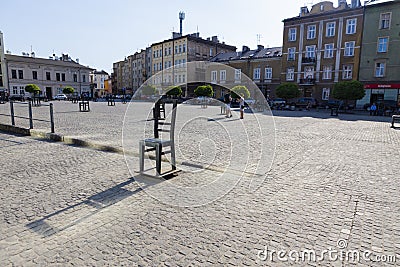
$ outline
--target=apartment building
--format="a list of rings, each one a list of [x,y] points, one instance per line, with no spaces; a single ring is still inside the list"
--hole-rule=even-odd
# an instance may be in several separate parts
[[[69,56],[64,54],[60,57],[54,55],[48,59],[40,58],[36,58],[34,54],[23,53],[25,54],[22,56],[6,54],[4,58],[7,66],[7,73],[9,74],[8,85],[9,95],[28,95],[25,91],[25,86],[28,84],[35,84],[39,86],[41,90],[41,94],[50,99],[57,94],[62,93],[63,88],[66,86],[71,86],[80,94],[85,93],[92,94],[90,86],[90,81],[89,77],[90,73],[93,69],[79,64],[78,60],[74,61]]]
[[[357,107],[362,107],[366,104],[370,104],[382,101],[396,101],[400,107],[400,34],[400,1],[392,1],[388,2],[365,4],[364,30],[362,40],[361,59],[359,81],[364,83],[366,91],[365,97],[357,102]]]
[[[197,73],[193,71],[188,71],[186,63],[198,61],[207,61],[219,53],[236,52],[236,47],[220,43],[216,36],[205,39],[201,38],[198,33],[182,36],[178,33],[173,33],[172,38],[161,42],[155,43],[151,46],[152,52],[152,66],[153,78],[152,83],[157,86],[167,87],[173,84],[180,85],[184,88],[184,96],[192,96],[197,83],[205,80],[205,73]],[[190,86],[186,86],[188,80],[191,84]]]
[[[284,26],[283,49],[281,77],[281,82],[292,82],[298,84],[304,96],[316,98],[319,102],[328,101],[331,97],[331,93],[336,82],[358,79],[361,46],[363,26],[363,8],[359,0],[352,0],[350,5],[344,0],[339,0],[336,8],[333,2],[326,1],[313,5],[310,11],[307,7],[302,7],[299,16],[283,20]]]
[[[221,53],[212,58],[210,61],[216,63],[220,63],[229,66],[229,69],[222,66],[216,67],[218,69],[210,68],[209,79],[212,83],[217,84],[222,87],[225,85],[245,84],[249,82],[256,84],[266,98],[271,98],[275,97],[275,90],[280,85],[281,71],[282,47],[266,48],[259,44],[256,50],[251,50],[246,46],[243,47],[241,52],[235,52]],[[228,91],[224,88],[216,91],[216,96],[221,97]],[[247,76],[247,79],[243,79],[243,75]]]
[[[100,97],[106,95],[107,95],[106,86],[106,82],[109,78],[109,74],[103,70],[102,71],[98,71],[96,70],[92,72],[91,72],[89,76],[90,77],[90,81],[93,86],[94,94],[95,97]]]

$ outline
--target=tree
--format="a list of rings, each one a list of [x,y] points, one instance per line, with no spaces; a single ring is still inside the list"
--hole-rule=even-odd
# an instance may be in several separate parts
[[[38,87],[36,84],[29,84],[25,86],[25,91],[30,93],[34,95],[38,95],[36,94],[40,93],[41,89],[40,91],[39,85]]]
[[[354,81],[345,81],[339,82],[334,85],[333,94],[334,99],[343,100],[346,102],[349,100],[357,100],[362,99],[365,95],[365,90],[363,85],[361,82],[353,80]]]
[[[297,84],[293,83],[282,83],[284,84],[279,85],[277,89],[276,90],[276,95],[281,98],[285,99],[287,101],[290,99],[296,98],[300,96],[300,94],[301,94]]]
[[[194,91],[194,92],[198,97],[203,96],[208,97],[212,97],[214,93],[213,89],[211,85],[201,85],[203,86],[198,86]]]
[[[66,94],[73,94],[75,90],[73,87],[67,86],[63,88],[63,93]]]
[[[156,88],[154,86],[150,85],[144,85],[141,90],[141,94],[144,95],[148,96],[152,95],[155,95],[156,93]]]
[[[182,94],[182,90],[180,86],[175,86],[168,88],[166,94],[168,96],[181,96]]]
[[[236,85],[238,86],[234,86],[231,90],[231,97],[234,99],[240,98],[242,94],[245,99],[246,99],[250,97],[250,93],[246,86],[240,85]]]

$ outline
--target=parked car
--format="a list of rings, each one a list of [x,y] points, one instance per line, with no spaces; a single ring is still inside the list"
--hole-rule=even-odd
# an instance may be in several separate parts
[[[256,102],[255,99],[249,98],[247,99],[245,99],[245,107],[253,106],[255,103]]]
[[[64,94],[58,94],[52,98],[55,100],[66,100],[69,98]]]
[[[296,100],[295,104],[296,107],[305,108],[310,102],[311,106],[311,107],[315,108],[318,104],[316,99],[311,97],[303,97]]]
[[[9,96],[9,101],[24,101],[25,99],[24,95],[13,95]]]
[[[286,101],[282,98],[276,98],[272,100],[271,99],[271,103],[274,105],[282,105],[286,104]]]

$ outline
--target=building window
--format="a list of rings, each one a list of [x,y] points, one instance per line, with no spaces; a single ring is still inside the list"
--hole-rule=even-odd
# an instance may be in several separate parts
[[[241,69],[235,69],[235,79],[236,81],[241,80]]]
[[[179,53],[182,53],[182,45],[179,45]]]
[[[46,72],[46,80],[51,80],[51,76],[50,72]]]
[[[212,82],[216,82],[217,80],[217,71],[212,71],[211,74],[211,80]]]
[[[168,48],[165,48],[164,55],[167,56],[168,54]]]
[[[345,45],[344,56],[354,56],[354,52],[355,42],[353,41],[349,42],[345,42]]]
[[[314,67],[312,66],[307,66],[309,67],[305,67],[304,72],[304,78],[307,79],[313,79],[314,77]]]
[[[294,47],[290,47],[292,48],[288,48],[288,61],[294,61],[295,59],[296,48]]]
[[[357,19],[355,18],[351,19],[349,19],[347,20],[346,29],[346,34],[352,34],[356,33],[356,29]]]
[[[162,63],[160,61],[159,66],[159,70],[162,70]]]
[[[255,68],[253,71],[253,80],[260,80],[260,68]]]
[[[381,37],[379,38],[378,39],[378,53],[383,53],[387,52],[388,48],[388,39],[390,38],[386,37]]]
[[[316,35],[316,25],[309,25],[307,29],[307,39],[314,39]]]
[[[65,81],[66,79],[65,73],[62,73],[61,76],[62,81]]]
[[[328,44],[325,44],[324,58],[333,58],[334,50],[334,44],[332,43]]]
[[[226,70],[220,70],[220,80],[222,81],[226,81]]]
[[[186,53],[186,44],[183,44],[182,48],[182,52],[185,53]]]
[[[322,100],[329,100],[330,94],[330,88],[323,88],[322,95]]]
[[[323,66],[323,72],[322,79],[325,80],[331,80],[332,78],[332,66]]]
[[[13,86],[13,94],[16,95],[18,94],[18,87],[17,86]]]
[[[335,36],[335,26],[336,26],[335,22],[330,22],[326,24],[326,37],[331,37]]]
[[[73,74],[73,81],[76,82],[77,82],[77,74]]]
[[[4,77],[0,76],[0,87],[3,87],[4,86],[3,82],[3,78]]]
[[[375,77],[384,77],[385,73],[385,63],[379,62],[377,64],[376,62],[375,69]]]
[[[13,79],[17,79],[17,70],[13,69],[11,70],[12,78]]]
[[[171,55],[172,53],[172,48],[170,46],[168,49],[168,54]]]
[[[296,28],[290,28],[289,31],[289,41],[296,41]]]
[[[306,58],[315,58],[315,45],[311,45],[313,46],[306,46]]]
[[[352,72],[353,70],[353,66],[351,65],[343,65],[343,72],[342,77],[344,80],[348,80],[353,78],[353,74]]]
[[[286,80],[289,81],[294,81],[294,68],[288,68],[287,71],[286,76]]]
[[[390,26],[391,17],[391,13],[382,13],[380,16],[380,29],[388,29]]]
[[[37,71],[32,71],[32,77],[35,81],[36,80],[38,79],[37,75]]]
[[[265,79],[268,80],[272,80],[272,69],[271,67],[267,67],[266,69],[265,67]]]
[[[210,48],[210,57],[214,56],[213,55],[213,48]]]
[[[86,80],[86,75],[82,75],[82,82],[84,82],[85,84]]]
[[[20,79],[24,79],[23,70],[18,70],[18,78]]]
[[[60,73],[56,73],[56,81],[60,81]]]
[[[20,96],[21,95],[25,95],[25,87],[24,86],[20,86],[19,89]]]

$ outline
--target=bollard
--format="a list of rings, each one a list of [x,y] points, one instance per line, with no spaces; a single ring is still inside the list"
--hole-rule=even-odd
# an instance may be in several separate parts
[[[30,102],[28,103],[29,119],[30,129],[33,129],[33,123],[32,108],[32,103]]]
[[[51,129],[51,133],[55,133],[54,121],[53,108],[53,103],[50,103],[50,117]]]
[[[11,120],[12,126],[15,126],[15,119],[14,115],[15,117],[14,112],[14,104],[13,106],[14,102],[12,101],[10,101],[10,106]]]

